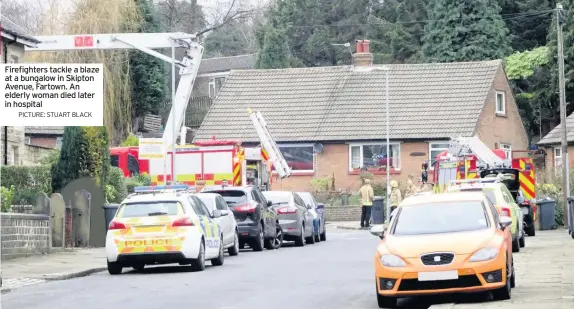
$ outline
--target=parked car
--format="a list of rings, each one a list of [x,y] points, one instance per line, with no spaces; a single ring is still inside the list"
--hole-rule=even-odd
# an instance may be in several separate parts
[[[377,247],[374,263],[377,302],[380,308],[396,308],[398,298],[425,295],[483,292],[490,291],[494,300],[507,300],[511,298],[511,289],[515,287],[516,279],[509,226],[513,223],[510,217],[498,215],[498,211],[492,203],[483,193],[477,191],[464,193],[449,193],[438,195],[422,195],[403,200],[397,209],[397,214],[391,221],[389,226],[384,232],[382,225],[374,225],[370,232],[382,239]]]
[[[317,202],[311,192],[296,192],[303,200],[308,208],[310,205],[309,212],[314,216],[315,240],[317,242],[322,241],[326,241],[326,217],[324,211],[324,204]]]
[[[313,222],[314,218],[301,197],[294,192],[286,191],[264,191],[263,194],[268,201],[272,201],[272,205],[279,215],[279,223],[283,231],[284,235],[283,239],[289,241],[295,241],[296,246],[304,246],[306,242],[310,244],[315,243]]]
[[[525,199],[524,195],[520,189],[520,172],[518,169],[506,168],[499,168],[495,169],[489,169],[481,172],[481,178],[491,177],[495,177],[501,173],[503,177],[502,183],[504,183],[510,192],[513,198],[519,206],[522,212],[524,231],[528,236],[535,236],[535,227],[536,209],[533,205],[536,201],[529,201]]]
[[[511,194],[504,183],[499,182],[495,182],[491,179],[476,179],[476,183],[464,183],[460,185],[452,185],[447,188],[447,192],[466,191],[482,191],[486,196],[495,206],[501,216],[506,216],[512,218],[512,225],[510,226],[512,238],[512,248],[513,252],[519,252],[521,247],[525,247],[525,238],[523,229],[522,212],[520,208],[513,198]]]
[[[247,244],[255,251],[262,251],[264,248],[269,249],[278,249],[282,244],[282,240],[283,234],[280,227],[278,213],[271,206],[271,201],[267,201],[265,197],[257,187],[253,186],[216,186],[202,189],[202,193],[216,193],[222,196],[232,211],[236,221],[239,234],[239,248],[242,249]]]
[[[219,210],[222,216],[214,219],[221,229],[223,233],[223,245],[224,249],[227,249],[230,256],[235,256],[239,254],[239,234],[237,228],[237,224],[233,212],[229,209],[228,205],[221,195],[213,193],[199,193],[191,197],[195,197],[201,201],[207,208],[212,216],[215,210]]]

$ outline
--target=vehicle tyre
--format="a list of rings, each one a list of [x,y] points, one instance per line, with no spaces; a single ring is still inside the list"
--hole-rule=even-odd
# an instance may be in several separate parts
[[[110,275],[117,275],[122,273],[122,271],[123,267],[119,264],[116,262],[111,262],[107,261],[107,269]]]
[[[531,223],[529,223],[525,230],[526,234],[531,237],[534,236],[535,236],[536,232],[535,234],[535,226],[533,222]]]
[[[525,247],[525,236],[523,232],[523,235],[520,237],[519,241],[519,245],[521,248]]]
[[[239,242],[239,249],[241,250],[245,248],[245,242]]]
[[[190,267],[191,271],[203,271],[205,268],[205,244],[203,240],[202,239],[200,246],[198,256],[197,258],[192,260],[191,265]]]
[[[507,276],[506,279],[505,284],[503,287],[496,289],[492,291],[493,298],[495,301],[506,300],[510,299],[511,297],[511,291],[512,287],[511,283],[512,279],[512,264],[511,267],[506,267]]]
[[[511,288],[514,288],[515,286],[515,282],[516,278],[515,274],[515,270],[513,262],[512,263],[512,267],[511,280],[510,285],[511,283]]]
[[[299,238],[297,238],[296,242],[295,240],[295,244],[297,247],[301,247],[305,245],[305,235],[304,237],[305,231],[305,227],[303,223],[302,227],[301,234]]]
[[[137,263],[139,264],[134,264],[132,267],[133,269],[137,271],[141,271],[144,270],[145,266],[145,264],[141,263]]]
[[[224,264],[224,255],[223,240],[223,236],[221,236],[221,239],[219,249],[219,254],[217,258],[211,260],[211,264],[214,266],[220,266]]]
[[[319,242],[321,241],[320,234],[320,224],[319,222],[319,226],[317,231],[315,235],[314,233],[315,242]]]
[[[230,256],[236,256],[239,254],[240,244],[237,231],[235,233],[233,246],[228,249],[228,252]]]
[[[518,237],[514,238],[513,237],[512,244],[512,252],[516,253],[519,252],[520,252],[520,247],[518,239]]]
[[[264,237],[263,228],[261,224],[259,224],[259,231],[258,236],[253,239],[252,242],[251,246],[253,250],[257,252],[262,251],[263,251],[264,247]]]
[[[272,239],[266,240],[266,244],[265,245],[266,249],[271,250],[275,250],[281,248],[283,241],[284,236],[283,235],[283,231],[280,225],[276,223],[276,233],[274,238]]]
[[[321,241],[325,241],[327,240],[326,233],[326,227],[324,227],[324,229],[323,233],[320,234],[320,239]]]
[[[305,239],[307,244],[314,244],[315,242],[315,232],[313,227],[313,231],[311,236]]]

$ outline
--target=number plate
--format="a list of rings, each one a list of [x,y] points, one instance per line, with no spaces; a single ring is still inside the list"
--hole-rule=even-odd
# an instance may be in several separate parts
[[[445,280],[449,280],[458,279],[458,272],[457,270],[453,270],[452,271],[448,271],[426,272],[419,272],[418,275],[418,280],[421,281],[426,281]]]

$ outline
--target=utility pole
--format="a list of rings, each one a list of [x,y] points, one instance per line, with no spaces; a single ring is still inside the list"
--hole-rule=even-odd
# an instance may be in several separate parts
[[[563,187],[563,199],[564,203],[563,207],[564,223],[572,227],[573,223],[569,223],[569,215],[568,198],[570,195],[570,184],[569,165],[568,152],[567,129],[566,123],[567,119],[565,91],[564,63],[563,40],[563,27],[565,20],[565,18],[562,4],[557,3],[556,7],[557,33],[558,60],[559,72],[559,90],[560,112],[562,135],[561,139],[562,153]]]

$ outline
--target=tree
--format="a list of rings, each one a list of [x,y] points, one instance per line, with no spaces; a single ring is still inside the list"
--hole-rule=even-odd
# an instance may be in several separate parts
[[[501,9],[494,0],[431,0],[428,13],[429,21],[425,28],[423,51],[426,59],[431,62],[475,61],[482,60],[502,59],[511,52],[510,43],[506,26],[499,13]]]
[[[401,63],[410,62],[419,62],[423,59],[422,52],[422,41],[424,33],[424,21],[427,17],[426,8],[429,0],[398,0],[394,8],[396,15],[396,19],[390,33],[391,39],[391,48],[392,56],[394,60]]]
[[[219,57],[234,56],[254,53],[258,49],[255,40],[255,30],[253,25],[249,19],[245,18],[231,21],[225,25],[206,36],[205,43],[205,50],[204,55],[206,58],[213,57]]]
[[[201,7],[197,4],[197,0],[186,1],[182,0],[161,0],[155,5],[157,18],[162,29],[171,32],[177,32],[194,33],[206,27],[207,23]]]
[[[551,21],[551,15],[550,10],[555,7],[555,0],[498,0],[501,9],[501,13],[505,18],[505,22],[510,34],[512,49],[518,51],[523,51],[546,45],[546,39],[548,32],[548,27]]]
[[[107,132],[104,127],[73,127],[69,126],[65,128],[60,155],[58,162],[52,165],[52,188],[54,192],[58,192],[71,182],[83,177],[92,177],[99,186],[105,186],[110,165],[109,144],[109,140]]]
[[[264,31],[263,45],[257,59],[255,67],[259,69],[267,69],[286,68],[290,67],[291,62],[289,48],[286,37],[280,29],[269,28]]]
[[[150,55],[144,53],[140,51],[132,50],[129,57],[131,84],[132,115],[134,131],[137,131],[142,117],[149,113],[158,114],[160,105],[164,103],[167,97],[167,81],[164,69],[164,64],[162,60]],[[154,9],[150,0],[136,0],[141,17],[141,21],[139,27],[138,32],[149,33],[161,32],[161,28],[159,23],[156,19]]]

